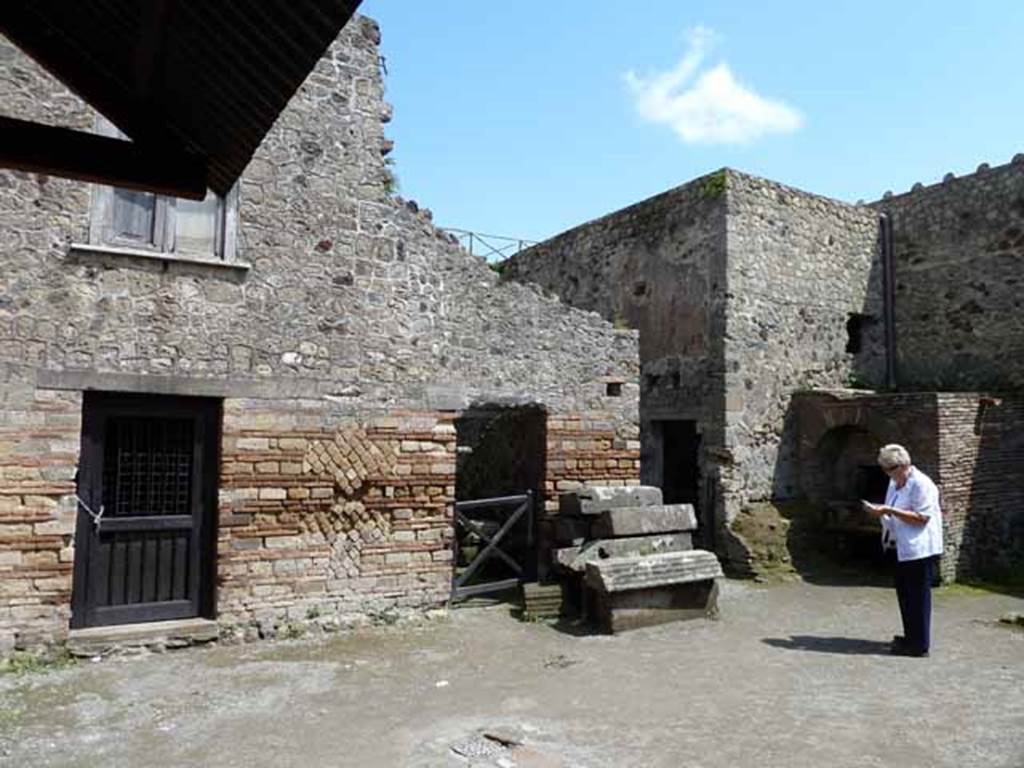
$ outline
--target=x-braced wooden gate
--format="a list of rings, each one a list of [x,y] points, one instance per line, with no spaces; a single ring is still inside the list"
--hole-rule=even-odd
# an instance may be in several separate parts
[[[534,493],[529,491],[525,494],[459,502],[455,502],[455,563],[459,561],[459,526],[477,535],[486,545],[472,560],[464,570],[454,573],[451,600],[508,589],[518,585],[528,578],[533,546],[533,515]],[[483,565],[493,557],[499,558],[514,573],[514,577],[470,584],[470,580],[478,573]],[[478,520],[472,519],[467,513],[484,510],[492,514],[507,515],[495,533],[488,534]],[[522,535],[516,543],[520,546],[519,559],[500,547],[503,543],[508,546],[506,539],[516,527],[519,522]]]

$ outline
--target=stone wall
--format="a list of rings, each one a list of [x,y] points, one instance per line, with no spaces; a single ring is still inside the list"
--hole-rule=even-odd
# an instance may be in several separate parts
[[[548,492],[566,480],[636,481],[638,356],[636,331],[616,328],[595,314],[573,310],[535,288],[507,282],[432,226],[428,212],[387,196],[386,120],[375,23],[359,16],[346,27],[268,134],[239,183],[238,262],[224,266],[138,258],[74,247],[88,241],[90,188],[82,183],[0,171],[0,364],[5,370],[2,423],[18,444],[3,475],[30,482],[1,492],[11,516],[0,513],[0,577],[25,572],[30,595],[4,595],[0,612],[0,639],[66,632],[68,596],[24,558],[37,548],[53,553],[64,584],[71,567],[72,478],[78,459],[80,392],[87,389],[225,397],[220,555],[220,610],[233,622],[264,628],[308,614],[363,612],[439,602],[451,570],[445,554],[451,540],[452,418],[476,402],[543,406],[559,444],[549,448]],[[90,129],[94,113],[5,42],[0,45],[0,102],[14,115]],[[359,487],[331,482],[330,445],[376,457]],[[43,469],[61,475],[57,484],[32,486]],[[30,530],[24,526],[62,524],[61,533]],[[62,421],[60,435],[47,433],[47,419]],[[609,381],[622,383],[627,396],[609,393]],[[21,605],[52,605],[31,617]]]
[[[959,179],[948,176],[944,182],[887,198],[872,205],[891,216],[896,273],[896,309],[899,386],[911,388],[960,391],[981,389],[1018,390],[1024,386],[1024,314],[1021,309],[1024,274],[1024,155],[1010,164],[990,169],[983,165],[977,173]]]
[[[504,264],[503,274],[510,279],[536,284],[574,306],[597,312],[619,326],[637,328],[640,335],[642,439],[642,474],[645,482],[661,485],[659,448],[652,436],[652,420],[694,420],[702,442],[700,482],[704,528],[710,528],[718,501],[714,489],[718,468],[716,456],[723,443],[722,402],[725,282],[725,172],[717,172],[573,229],[518,254]]]
[[[727,210],[728,297],[725,351],[725,404],[726,442],[730,461],[723,466],[722,490],[726,500],[726,521],[730,521],[750,503],[795,498],[799,493],[796,431],[789,404],[793,393],[803,390],[881,383],[884,373],[880,276],[878,265],[878,214],[869,208],[850,205],[729,170],[727,174]],[[851,340],[850,318],[859,324],[860,336]]]
[[[748,503],[797,494],[794,424],[787,416],[790,394],[805,388],[879,382],[884,374],[877,213],[725,169],[555,237],[508,260],[505,275],[540,285],[571,303],[639,329],[642,370],[641,416],[645,426],[658,419],[697,420],[702,438],[701,477],[705,527],[722,528],[704,543],[722,550],[729,545],[724,526]],[[658,464],[650,429],[643,430],[644,477],[657,483],[646,468]]]

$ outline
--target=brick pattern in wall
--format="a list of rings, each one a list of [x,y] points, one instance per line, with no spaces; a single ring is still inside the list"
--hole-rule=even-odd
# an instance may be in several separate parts
[[[400,414],[348,422],[337,427],[293,428],[285,406],[276,425],[273,413],[260,413],[255,420],[236,414],[225,431],[223,443],[218,575],[220,580],[219,610],[223,622],[247,623],[267,617],[296,620],[313,613],[352,614],[437,604],[447,598],[451,575],[452,525],[450,502],[454,501],[455,433],[451,414]]]
[[[77,507],[73,496],[81,426],[81,395],[3,385],[4,408],[0,409],[0,657],[13,649],[35,645],[39,640],[65,636],[69,622],[74,530]]]

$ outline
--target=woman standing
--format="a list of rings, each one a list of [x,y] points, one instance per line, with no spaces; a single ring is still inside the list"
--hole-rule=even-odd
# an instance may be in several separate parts
[[[912,465],[908,451],[902,445],[890,444],[880,448],[877,462],[890,479],[884,505],[864,503],[865,510],[880,520],[890,539],[894,541],[897,553],[896,588],[904,634],[895,637],[891,650],[893,654],[919,657],[928,656],[930,644],[931,589],[936,561],[943,551],[942,524],[938,489],[927,475]]]

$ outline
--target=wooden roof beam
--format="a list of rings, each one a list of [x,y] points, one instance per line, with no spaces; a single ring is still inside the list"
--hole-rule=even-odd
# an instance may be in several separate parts
[[[45,174],[201,201],[206,196],[208,170],[206,161],[202,157],[165,146],[143,145],[118,139],[0,116],[0,166],[28,172]]]

